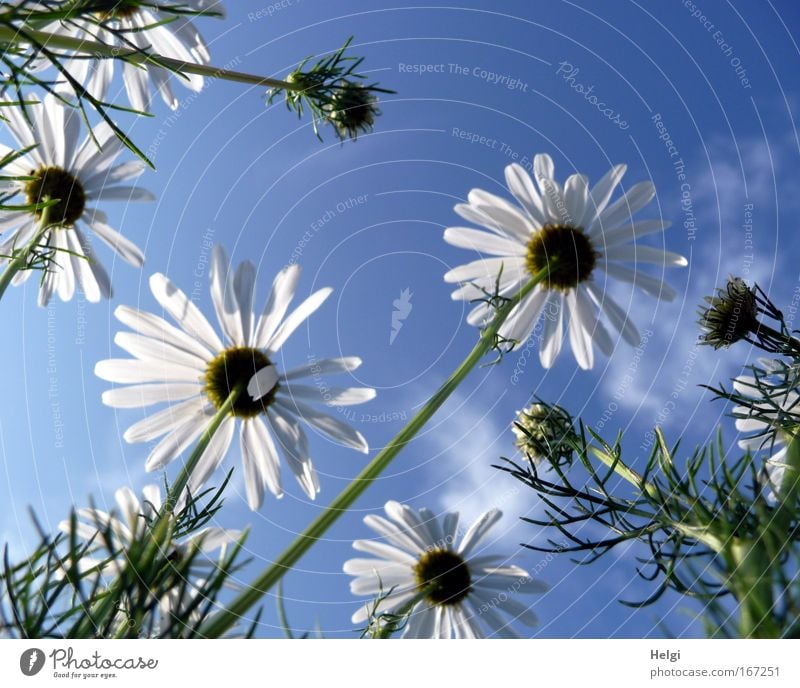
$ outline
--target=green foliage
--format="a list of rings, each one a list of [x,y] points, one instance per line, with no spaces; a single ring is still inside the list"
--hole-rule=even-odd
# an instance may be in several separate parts
[[[21,638],[197,638],[200,626],[212,617],[226,588],[232,588],[234,577],[248,562],[238,560],[244,536],[212,561],[187,537],[197,533],[213,519],[222,505],[221,496],[228,479],[221,487],[187,499],[187,505],[175,514],[163,511],[141,515],[142,527],[133,528],[131,540],[121,542],[113,522],[98,523],[97,531],[89,541],[80,541],[78,514],[71,514],[67,533],[53,537],[45,532],[33,517],[41,542],[24,561],[12,564],[6,546],[0,580],[0,634]],[[249,637],[254,633],[260,616],[260,612],[247,630],[237,629],[233,634]]]

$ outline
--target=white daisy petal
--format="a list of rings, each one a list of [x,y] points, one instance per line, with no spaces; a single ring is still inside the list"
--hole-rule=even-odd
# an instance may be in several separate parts
[[[436,618],[434,636],[440,639],[450,639],[452,634],[451,613],[451,608],[444,606],[436,606]]]
[[[532,220],[540,226],[546,224],[547,220],[543,203],[527,171],[520,164],[512,163],[505,168],[505,177],[508,188],[520,204],[526,209]]]
[[[216,470],[224,458],[232,442],[236,424],[236,419],[229,415],[222,422],[211,438],[196,467],[192,472],[187,485],[187,490],[193,494],[197,494]]]
[[[240,431],[240,448],[242,459],[242,465],[244,473],[244,481],[248,504],[251,510],[256,510],[260,508],[263,502],[263,498],[266,485],[266,480],[263,474],[258,452],[258,439],[255,433],[255,426],[250,422],[246,421],[241,424]]]
[[[418,553],[425,550],[428,544],[421,540],[416,532],[400,528],[395,523],[377,515],[371,514],[364,517],[364,523],[370,528],[386,539],[389,543],[402,550],[411,553]]]
[[[291,265],[280,271],[274,280],[271,291],[262,314],[259,319],[253,341],[253,346],[260,348],[265,348],[282,320],[294,296],[300,276],[300,269],[298,265]]]
[[[75,290],[75,275],[73,269],[72,258],[70,255],[70,246],[68,242],[67,235],[73,230],[65,229],[52,232],[50,244],[56,251],[53,261],[48,268],[56,275],[57,289],[58,296],[62,301],[67,302],[71,300]]]
[[[604,254],[607,259],[618,261],[630,261],[640,263],[650,263],[666,267],[684,267],[689,264],[686,258],[676,253],[652,247],[633,244],[626,245],[618,245],[607,248]]]
[[[600,213],[605,209],[614,191],[620,182],[627,169],[627,165],[622,164],[612,167],[597,183],[592,189],[587,200],[584,216],[579,225],[583,227],[591,227]]]
[[[350,591],[356,595],[375,595],[392,590],[398,594],[414,585],[414,579],[409,574],[408,566],[386,563],[385,565],[375,568],[367,576],[363,573],[355,574],[361,576],[350,583]],[[344,572],[354,576],[354,571],[349,570]],[[345,565],[352,565],[355,560],[351,560]],[[374,564],[377,560],[369,560]]]
[[[149,112],[150,102],[150,95],[147,80],[147,75],[146,68],[142,66],[134,65],[128,62],[124,62],[122,67],[123,73],[123,78],[130,101],[133,109],[140,112]]]
[[[525,593],[544,593],[550,589],[548,585],[537,578],[533,578],[523,569],[517,566],[506,566],[487,569],[481,571],[486,575],[475,582],[478,587],[494,590],[508,590],[511,586],[516,592]]]
[[[316,473],[311,462],[306,437],[299,424],[275,405],[271,405],[268,412],[269,421],[289,466],[307,496],[311,499],[315,499],[319,489]]]
[[[362,365],[362,360],[358,357],[344,357],[338,358],[320,359],[289,371],[282,376],[283,380],[288,381],[313,376],[321,376],[354,371]]]
[[[571,218],[567,210],[563,192],[559,184],[552,179],[542,178],[539,182],[542,198],[547,210],[551,223],[560,223],[569,224]]]
[[[291,313],[283,321],[272,336],[265,348],[268,356],[273,355],[282,346],[295,330],[317,310],[327,299],[333,291],[331,288],[324,288],[315,292],[305,300]]]
[[[123,144],[117,137],[114,131],[107,122],[103,121],[93,128],[94,139],[87,137],[81,145],[75,156],[74,169],[89,170],[96,174],[110,167],[123,149]]]
[[[462,605],[454,606],[452,611],[453,615],[454,626],[453,630],[456,638],[471,639],[481,639],[485,637],[483,632],[477,619],[472,611],[467,611],[466,605]]]
[[[97,363],[95,367],[95,374],[106,381],[124,384],[135,384],[151,382],[199,382],[204,374],[195,369],[162,361],[147,361],[124,359],[107,359]]]
[[[537,154],[534,158],[534,163],[533,167],[534,171],[534,177],[538,180],[547,179],[551,180],[554,179],[554,163],[550,155],[546,154]]]
[[[635,240],[642,237],[655,233],[663,231],[671,226],[671,222],[658,220],[644,220],[625,225],[602,232],[602,247],[609,247],[617,244]]]
[[[204,412],[199,413],[174,431],[165,436],[151,452],[145,464],[145,470],[151,472],[162,468],[178,456],[191,444],[198,438],[205,429],[213,416],[212,408],[207,408]]]
[[[510,241],[518,242],[523,248],[537,228],[520,212],[509,205],[480,205],[474,206],[482,215],[489,218],[495,227],[507,236]]]
[[[345,388],[325,386],[321,388],[295,384],[281,386],[278,395],[284,396],[290,400],[296,399],[315,402],[331,406],[345,406],[361,404],[374,399],[376,395],[376,389],[361,387]]]
[[[582,317],[583,312],[578,304],[575,290],[571,290],[566,295],[565,300],[567,309],[569,313],[569,327],[568,325],[570,343],[577,362],[581,368],[590,370],[593,366],[593,356],[592,341],[590,331],[591,324],[584,321]]]
[[[540,362],[545,369],[551,368],[560,352],[563,340],[563,316],[564,308],[563,297],[559,292],[554,292],[549,295],[546,303],[543,308],[543,318],[544,322],[540,352]]]
[[[219,338],[206,319],[192,301],[165,276],[159,273],[150,276],[150,287],[154,296],[159,303],[170,315],[177,322],[185,329],[187,333],[199,339],[213,351],[218,351],[224,348]]]
[[[103,201],[114,200],[119,200],[129,202],[152,202],[156,200],[155,195],[148,190],[139,187],[121,186],[104,186],[95,193],[91,194],[91,199],[98,199]]]
[[[423,550],[438,546],[440,544],[426,525],[424,520],[417,511],[408,506],[394,500],[390,500],[386,502],[384,509],[387,515],[396,523],[406,529],[408,534],[414,533]]]
[[[548,295],[547,291],[537,288],[516,306],[511,312],[501,327],[499,335],[507,339],[521,343],[527,340],[540,316],[542,308]]]
[[[524,278],[525,261],[522,257],[514,257],[481,259],[456,267],[445,273],[444,278],[446,282],[451,283],[470,282],[474,281],[482,285],[493,286],[499,275],[501,279],[501,284],[507,284],[511,280],[517,282]]]
[[[230,264],[224,248],[220,245],[215,245],[212,250],[209,272],[212,300],[218,320],[229,342],[237,346],[242,346],[246,343],[243,338],[242,319],[239,309],[233,284],[233,279],[230,273]]]
[[[353,542],[353,548],[373,555],[379,558],[384,558],[395,563],[401,563],[413,567],[417,562],[417,558],[413,556],[403,549],[386,543],[373,540],[357,540]],[[411,548],[416,549],[412,542]]]
[[[491,255],[506,256],[524,256],[526,252],[526,246],[522,243],[479,230],[460,227],[450,227],[444,231],[444,241],[456,247],[474,250]]]
[[[157,513],[162,508],[161,490],[160,486],[156,484],[149,484],[142,489],[143,503],[143,512],[147,514]]]
[[[502,512],[498,509],[491,509],[480,516],[472,525],[462,539],[457,552],[464,557],[468,557],[490,529],[502,518]]]
[[[664,301],[672,301],[677,295],[674,289],[665,282],[640,272],[615,263],[607,262],[601,262],[598,266],[611,276],[626,282],[633,284],[646,293],[654,297]]]
[[[489,637],[508,638],[520,638],[520,635],[511,627],[511,620],[503,617],[499,612],[499,607],[494,595],[485,595],[482,590],[476,589],[471,597],[471,602],[479,611],[480,617],[491,630]],[[473,626],[477,624],[477,619],[473,618]]]
[[[427,604],[421,604],[417,605],[409,617],[406,627],[403,634],[403,638],[410,639],[428,639],[434,636],[436,620],[436,608]]]
[[[213,357],[211,351],[198,341],[154,314],[144,312],[122,305],[115,309],[114,314],[117,319],[127,326],[145,336],[162,341],[168,342],[174,347],[178,347],[202,360],[209,362]]]
[[[187,544],[197,545],[201,550],[206,552],[218,549],[225,546],[237,542],[241,537],[241,531],[235,530],[228,530],[217,527],[206,527],[192,534],[187,540]]]
[[[256,274],[255,266],[249,261],[243,261],[238,267],[234,276],[234,290],[241,320],[242,344],[250,344],[252,339],[253,327],[253,304]]]
[[[500,600],[500,605],[504,611],[510,614],[513,618],[530,627],[534,627],[538,626],[538,618],[535,613],[524,604],[513,594],[508,594]]]
[[[197,368],[200,375],[204,374],[206,366],[206,361],[192,353],[187,352],[179,347],[173,346],[171,342],[144,336],[139,334],[127,332],[118,332],[114,338],[114,342],[133,356],[141,360],[153,360],[171,362],[190,368]]]
[[[42,279],[37,302],[40,307],[46,307],[57,287],[58,281],[58,270],[48,270]],[[24,271],[29,275],[29,271]]]
[[[400,609],[417,594],[412,590],[385,596],[380,605],[379,612],[391,613]],[[354,624],[363,625],[371,616],[375,610],[374,602],[370,601],[359,608],[353,615],[351,619]]]
[[[145,257],[143,252],[132,242],[118,232],[96,219],[87,220],[91,228],[97,236],[113,250],[124,260],[135,267],[141,267],[144,263]]]
[[[254,418],[243,423],[250,426],[250,438],[253,442],[253,452],[263,480],[266,486],[275,497],[280,498],[284,495],[281,480],[279,455],[271,434],[265,423],[259,418]]]
[[[175,429],[190,419],[197,416],[207,405],[207,400],[203,397],[194,397],[187,400],[167,407],[133,424],[125,432],[123,437],[128,443],[147,442]]]
[[[580,316],[581,320],[587,328],[589,334],[598,347],[604,355],[609,356],[613,353],[613,343],[604,325],[599,321],[587,290],[583,285],[580,285],[574,290],[576,299],[576,305],[580,312]]]
[[[641,336],[635,326],[631,321],[626,312],[615,302],[611,296],[601,290],[592,282],[586,282],[586,288],[595,304],[605,313],[614,328],[620,332],[625,341],[634,346],[639,346],[641,340]]]
[[[363,435],[346,423],[334,417],[316,410],[312,407],[295,400],[285,401],[277,396],[274,404],[285,412],[293,415],[297,415],[304,421],[315,428],[334,441],[363,453],[368,453],[369,447]]]
[[[91,251],[88,243],[76,227],[71,231],[64,232],[67,243],[67,248],[70,252],[71,267],[76,279],[87,301],[91,303],[98,303],[101,298],[110,296],[111,287],[107,275]]]
[[[87,193],[91,194],[108,186],[116,184],[122,181],[126,181],[137,178],[145,171],[146,167],[145,163],[140,160],[133,160],[115,166],[101,172],[88,177],[83,180],[84,189]]]
[[[636,184],[623,196],[600,213],[596,221],[601,231],[609,230],[618,226],[628,220],[655,197],[655,187],[651,181],[644,181]]]
[[[200,395],[203,390],[203,385],[199,383],[163,383],[159,384],[133,385],[105,391],[102,395],[102,402],[109,406],[117,408],[140,408],[163,402],[177,402],[192,396]]]
[[[588,179],[585,175],[575,174],[566,179],[564,190],[564,201],[567,214],[566,221],[575,226],[579,226],[585,213],[586,206],[588,199]]]

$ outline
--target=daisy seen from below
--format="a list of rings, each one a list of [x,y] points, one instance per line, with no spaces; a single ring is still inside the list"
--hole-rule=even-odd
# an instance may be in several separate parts
[[[232,442],[237,425],[248,505],[254,510],[261,506],[266,487],[277,497],[282,497],[279,449],[307,496],[314,499],[320,488],[303,423],[337,443],[367,454],[368,446],[365,438],[348,424],[310,405],[314,402],[335,408],[363,403],[376,396],[372,388],[330,386],[322,380],[327,375],[352,372],[362,364],[357,356],[314,360],[281,374],[273,362],[287,340],[325,301],[333,290],[324,287],[311,295],[287,315],[301,273],[297,264],[285,268],[276,276],[264,310],[257,319],[253,312],[255,266],[244,260],[233,273],[222,246],[213,247],[210,270],[211,295],[225,343],[190,298],[161,273],[150,277],[152,295],[177,324],[177,328],[158,316],[124,306],[117,307],[114,315],[133,331],[116,333],[115,343],[135,358],[100,361],[94,371],[103,380],[126,385],[104,392],[103,403],[116,408],[143,408],[165,402],[167,406],[129,427],[123,437],[129,442],[151,442],[161,437],[145,462],[148,472],[163,468],[198,439],[235,389],[240,391],[230,411],[214,434],[189,477],[188,489],[195,494],[223,460]]]
[[[49,24],[43,31],[129,50],[137,50],[188,63],[210,65],[208,45],[194,24],[192,13],[204,12],[211,16],[222,16],[223,10],[222,3],[217,0],[182,0],[180,4],[160,3],[143,3],[138,0],[111,0],[97,4],[108,8],[98,10],[93,19],[72,19]],[[123,81],[131,107],[142,112],[150,112],[152,86],[172,110],[177,109],[179,102],[172,89],[173,79],[195,92],[202,91],[204,81],[202,76],[187,73],[179,74],[152,64],[145,66],[122,62]],[[88,59],[85,53],[64,61],[64,67],[91,95],[101,101],[105,98],[114,75],[115,59],[102,58]],[[170,12],[170,7],[178,8],[186,12]],[[63,90],[71,88],[65,84]]]
[[[141,501],[128,487],[119,488],[114,495],[118,512],[108,512],[94,508],[84,508],[77,510],[76,534],[79,540],[91,545],[79,563],[80,570],[101,574],[119,575],[125,563],[125,551],[144,533],[150,522],[158,516],[163,504],[161,489],[157,484],[149,484],[143,488]],[[241,531],[224,529],[217,527],[206,527],[173,543],[174,553],[187,553],[194,548],[205,553],[213,552],[239,540],[242,535]],[[65,535],[70,535],[72,522],[64,519],[58,526]],[[112,541],[108,543],[103,541],[102,533],[109,533]],[[115,551],[117,556],[109,557],[108,551]],[[214,564],[209,561],[203,562],[197,564]],[[99,552],[100,556],[93,556]]]
[[[738,441],[739,447],[754,454],[764,451],[771,452],[764,464],[765,483],[773,497],[779,493],[786,474],[788,443],[800,424],[800,393],[784,384],[788,370],[781,361],[762,358],[758,362],[761,369],[756,369],[756,376],[744,375],[737,377],[733,383],[734,390],[743,397],[753,398],[753,404],[735,406],[731,411],[736,418],[735,427],[740,432],[751,435]]]
[[[22,196],[25,204],[36,204],[48,199],[56,202],[47,209],[49,225],[35,253],[48,256],[39,292],[39,304],[45,307],[55,292],[64,301],[70,300],[79,286],[88,301],[97,302],[102,298],[109,298],[112,292],[109,276],[97,258],[86,232],[86,227],[124,260],[135,267],[141,267],[145,256],[135,244],[110,227],[105,213],[94,207],[94,203],[108,201],[152,201],[155,197],[147,190],[126,185],[144,172],[145,164],[138,160],[115,164],[124,146],[105,122],[94,128],[95,141],[88,135],[79,146],[80,112],[64,106],[54,96],[48,95],[44,101],[26,106],[33,124],[29,125],[19,107],[2,107],[7,127],[22,149],[31,148],[26,154],[15,159],[4,168],[4,175],[29,178],[9,182],[7,193]],[[5,263],[15,250],[23,248],[35,238],[44,211],[0,210],[0,255]],[[14,275],[12,284],[21,284],[36,270],[23,269]],[[11,149],[0,143],[0,157],[12,153]]]
[[[356,540],[352,547],[375,558],[353,558],[344,564],[343,571],[356,577],[349,586],[354,594],[373,597],[351,617],[354,624],[364,625],[379,614],[409,614],[403,633],[403,638],[477,638],[492,635],[517,637],[511,624],[515,619],[531,628],[537,624],[537,617],[519,597],[528,594],[545,592],[548,586],[517,566],[507,564],[504,556],[485,553],[479,545],[502,516],[501,510],[493,509],[480,516],[459,539],[459,515],[454,512],[448,513],[440,520],[427,509],[417,510],[390,500],[384,507],[388,518],[370,514],[364,518],[364,523],[381,536],[383,540]]]
[[[487,256],[450,270],[444,277],[447,282],[461,284],[451,297],[456,300],[485,299],[468,314],[469,324],[482,327],[492,316],[493,306],[486,297],[498,291],[500,297],[512,297],[533,276],[547,268],[550,274],[513,309],[499,331],[500,337],[520,343],[529,337],[540,317],[544,313],[539,359],[545,368],[550,368],[561,350],[565,327],[576,359],[582,369],[594,367],[594,343],[607,356],[613,351],[613,339],[598,316],[601,311],[626,342],[638,346],[640,335],[623,308],[610,297],[597,274],[604,273],[607,278],[633,284],[652,297],[666,301],[675,298],[675,291],[660,279],[644,273],[638,265],[651,263],[663,267],[686,267],[686,258],[668,251],[631,242],[647,235],[661,232],[671,224],[661,220],[631,220],[633,216],[655,197],[655,186],[649,181],[637,183],[613,203],[610,199],[626,170],[626,165],[616,165],[590,189],[586,175],[572,174],[562,186],[554,177],[554,163],[548,154],[535,155],[532,179],[523,167],[515,163],[505,167],[506,184],[519,205],[481,189],[471,190],[467,203],[454,207],[458,216],[483,228],[447,227],[443,239],[453,246],[475,250]]]
[[[119,575],[125,566],[128,550],[145,534],[149,524],[157,518],[163,506],[162,493],[158,485],[150,484],[143,487],[141,500],[127,487],[119,488],[114,495],[118,511],[109,513],[95,508],[83,508],[76,511],[75,533],[80,545],[89,547],[78,562],[78,568],[90,575],[113,576]],[[187,602],[185,595],[191,600],[197,597],[205,583],[204,574],[208,574],[225,558],[227,546],[238,542],[242,536],[242,531],[209,526],[174,541],[166,555],[169,561],[176,562],[178,557],[199,554],[203,556],[196,556],[190,565],[191,578],[185,591],[168,590],[158,602],[155,626],[163,632],[172,622],[173,617],[180,614]],[[73,525],[71,519],[59,523],[59,530],[69,537]],[[119,623],[127,622],[127,610],[120,608]],[[199,612],[193,610],[192,615],[199,619]],[[216,551],[215,557],[209,556]]]

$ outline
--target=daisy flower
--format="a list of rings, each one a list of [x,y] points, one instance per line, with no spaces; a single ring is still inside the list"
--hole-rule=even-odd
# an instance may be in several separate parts
[[[465,227],[447,227],[443,237],[450,245],[479,251],[486,256],[445,273],[445,281],[462,285],[451,295],[454,300],[484,299],[498,287],[500,296],[511,297],[534,275],[549,266],[549,275],[512,310],[499,332],[501,337],[518,342],[526,340],[544,311],[539,360],[546,369],[551,367],[560,351],[566,326],[574,356],[582,369],[593,368],[593,342],[607,356],[613,351],[612,339],[597,313],[601,310],[626,342],[637,346],[641,337],[623,309],[606,293],[605,282],[598,279],[598,271],[613,279],[634,284],[649,295],[662,300],[672,300],[676,293],[660,279],[645,274],[635,265],[648,262],[663,266],[687,266],[686,258],[674,253],[630,242],[644,236],[663,231],[670,223],[659,220],[632,221],[631,217],[652,200],[656,190],[650,181],[638,183],[612,203],[611,197],[626,170],[626,165],[616,165],[590,189],[587,177],[575,173],[562,186],[554,179],[554,163],[548,154],[535,155],[533,170],[535,182],[518,163],[505,168],[506,184],[520,206],[478,188],[469,192],[468,203],[455,206],[456,213],[469,222],[482,226],[486,231]],[[493,315],[493,306],[485,300],[469,312],[468,323],[482,327]],[[633,261],[634,267],[623,265]]]
[[[115,500],[120,513],[110,513],[94,508],[79,509],[76,513],[76,535],[78,539],[90,544],[88,550],[78,563],[79,569],[100,575],[104,574],[115,575],[120,573],[125,564],[126,551],[143,535],[150,521],[157,517],[163,503],[160,486],[151,483],[143,488],[141,502],[128,487],[119,488],[115,494]],[[224,529],[216,527],[206,527],[173,543],[174,555],[187,554],[193,550],[209,553],[238,541],[242,535],[241,531]],[[63,520],[58,529],[68,536],[71,532],[72,520]],[[105,542],[104,536],[108,532],[112,542]],[[197,560],[194,565],[214,564]],[[109,552],[117,552],[116,556],[109,556]]]
[[[517,637],[510,624],[515,619],[531,627],[538,623],[535,615],[517,594],[543,593],[548,587],[517,566],[507,564],[505,556],[485,554],[478,546],[503,514],[495,508],[481,515],[459,540],[457,512],[447,513],[440,522],[428,509],[415,510],[393,500],[384,506],[388,519],[374,515],[367,515],[363,521],[386,541],[358,540],[353,543],[354,549],[371,554],[376,558],[354,558],[344,564],[343,571],[356,577],[349,587],[355,595],[368,595],[378,599],[377,608],[374,599],[362,606],[352,617],[353,623],[363,625],[376,615],[410,612],[403,634],[403,638],[473,638],[485,636],[484,625],[491,634]],[[500,612],[505,612],[510,618],[504,619]]]
[[[752,398],[753,404],[735,406],[731,412],[736,417],[735,426],[740,433],[750,433],[749,437],[739,440],[738,444],[741,449],[755,453],[767,450],[772,453],[764,465],[765,481],[772,495],[776,496],[783,482],[785,472],[790,428],[800,424],[800,395],[796,390],[786,386],[785,381],[787,370],[782,361],[763,359],[758,360],[762,369],[757,376],[738,376],[733,383],[734,390],[743,397]]]
[[[77,284],[89,302],[96,302],[111,295],[109,276],[97,258],[85,232],[86,227],[127,262],[139,268],[145,260],[142,251],[110,226],[104,212],[92,206],[95,202],[112,200],[133,201],[152,201],[155,197],[147,190],[122,184],[138,177],[145,169],[144,163],[138,160],[114,164],[123,146],[110,127],[103,122],[94,129],[95,142],[89,135],[79,146],[80,115],[78,111],[61,105],[54,96],[48,95],[43,102],[26,106],[34,123],[31,128],[18,107],[2,107],[9,129],[21,149],[34,147],[4,168],[5,175],[32,177],[28,181],[13,181],[8,192],[23,195],[25,203],[32,204],[47,198],[59,201],[48,209],[52,227],[45,235],[37,252],[49,254],[50,258],[39,292],[39,305],[46,306],[54,292],[65,302],[72,298]],[[38,229],[42,213],[16,210],[0,210],[0,229],[3,233],[0,255],[7,257],[30,242]],[[14,276],[12,284],[21,284],[34,270],[22,270]],[[0,158],[12,150],[0,144]]]
[[[156,483],[143,487],[141,502],[127,486],[116,491],[115,498],[119,513],[109,513],[93,508],[85,508],[77,511],[76,538],[90,546],[78,563],[78,568],[90,575],[117,576],[126,564],[127,551],[142,537],[149,522],[156,518],[163,505],[161,489]],[[207,527],[174,541],[166,557],[170,561],[197,552],[208,555],[218,550],[216,558],[197,556],[190,564],[190,577],[184,590],[170,589],[159,599],[151,620],[141,622],[142,628],[148,628],[157,636],[170,632],[175,617],[184,617],[187,609],[203,592],[207,583],[202,573],[210,573],[226,557],[226,547],[240,540],[243,532],[215,527]],[[131,616],[124,602],[117,614],[116,624],[126,624]],[[59,529],[69,537],[73,522],[66,520],[59,523]],[[201,614],[198,607],[190,612],[189,619],[192,623],[200,623]],[[110,536],[110,542],[105,541],[106,535]]]
[[[109,9],[96,13],[95,20],[77,19],[52,24],[43,29],[48,32],[130,50],[139,50],[184,62],[207,65],[211,62],[208,46],[188,14],[184,15],[169,11],[169,3],[164,4],[164,10],[133,0],[114,0],[97,5],[107,5]],[[173,77],[192,91],[199,92],[203,87],[203,77],[189,73],[177,75],[170,71],[154,65],[134,65],[123,61],[122,68],[123,80],[131,107],[138,111],[149,112],[151,102],[151,83],[171,109],[177,109],[179,103],[173,92],[171,84]],[[105,98],[114,75],[115,59],[89,59],[83,54],[64,61],[64,67],[91,95],[100,100]],[[180,7],[191,12],[223,13],[223,8],[219,0],[181,0]]]
[[[121,305],[114,315],[134,332],[118,332],[114,341],[135,358],[100,361],[94,372],[104,380],[127,385],[103,393],[103,403],[116,408],[141,408],[164,402],[167,407],[130,426],[124,435],[127,442],[150,442],[160,437],[145,463],[148,471],[158,470],[180,455],[204,430],[236,386],[247,386],[217,430],[188,481],[188,487],[194,494],[206,481],[226,455],[238,424],[247,500],[252,510],[261,506],[265,488],[282,497],[278,446],[305,493],[313,499],[320,489],[302,422],[341,445],[368,453],[368,444],[361,434],[342,421],[311,406],[310,401],[336,408],[366,402],[375,397],[375,389],[332,387],[322,380],[326,375],[354,371],[362,362],[356,357],[320,359],[281,374],[274,362],[286,340],[330,296],[331,288],[319,289],[287,315],[301,271],[295,264],[282,270],[276,277],[262,315],[256,319],[252,311],[256,269],[250,261],[242,262],[233,274],[222,246],[216,246],[212,252],[210,275],[212,299],[225,342],[189,298],[160,273],[149,278],[152,295],[180,327],[174,326],[157,316]],[[303,383],[312,377],[314,385]]]

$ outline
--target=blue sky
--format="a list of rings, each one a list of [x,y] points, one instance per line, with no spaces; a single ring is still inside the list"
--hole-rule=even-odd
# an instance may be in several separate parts
[[[356,379],[379,390],[377,399],[355,410],[354,424],[380,449],[468,352],[477,337],[441,275],[475,256],[442,242],[443,228],[460,223],[451,208],[477,186],[503,195],[503,167],[545,151],[553,156],[560,179],[578,170],[596,181],[612,163],[628,162],[623,188],[649,177],[659,190],[649,214],[674,221],[670,231],[644,241],[688,255],[691,266],[668,274],[680,297],[667,305],[621,287],[613,292],[648,338],[639,352],[620,343],[612,359],[598,358],[594,371],[580,371],[566,348],[552,370],[542,371],[534,347],[509,354],[501,365],[476,371],[422,433],[285,580],[288,615],[297,630],[321,628],[327,637],[354,637],[349,618],[356,606],[341,568],[353,539],[371,535],[360,520],[392,499],[471,517],[494,505],[504,510],[495,543],[523,567],[540,568],[552,591],[535,601],[542,637],[659,637],[662,623],[678,636],[701,635],[693,604],[672,594],[647,609],[632,611],[615,600],[643,598],[652,588],[635,576],[637,549],[616,553],[590,568],[576,567],[566,556],[550,561],[518,546],[548,536],[517,518],[542,512],[535,495],[490,466],[513,452],[510,421],[533,394],[562,405],[610,437],[624,430],[626,459],[639,466],[647,457],[647,432],[658,422],[672,439],[684,434],[686,447],[707,440],[721,423],[726,443],[736,439],[724,406],[697,387],[732,377],[757,355],[742,346],[723,353],[696,347],[696,305],[732,272],[758,282],[787,310],[800,277],[792,252],[796,239],[798,138],[794,123],[800,90],[796,33],[800,12],[795,2],[596,3],[568,2],[464,2],[453,8],[368,0],[228,3],[228,19],[201,21],[216,64],[280,77],[305,56],[337,48],[350,34],[370,76],[398,93],[383,99],[376,132],[341,146],[327,130],[323,143],[281,105],[266,108],[261,90],[214,82],[198,97],[182,89],[177,114],[156,102],[152,118],[123,122],[159,169],[140,178],[160,199],[154,204],[104,207],[124,233],[145,249],[148,261],[140,273],[102,250],[117,292],[110,303],[91,305],[80,299],[38,310],[32,285],[8,292],[2,303],[6,325],[0,348],[5,365],[0,410],[1,501],[0,533],[18,555],[32,534],[25,510],[30,504],[51,529],[76,505],[108,502],[121,484],[138,489],[161,476],[144,474],[145,445],[124,445],[120,434],[142,414],[103,407],[99,395],[108,386],[91,373],[97,360],[122,354],[112,343],[118,325],[111,314],[118,303],[156,311],[146,277],[164,271],[210,314],[207,280],[208,239],[224,244],[235,261],[249,258],[258,265],[261,303],[276,271],[292,259],[304,266],[300,294],[333,285],[336,293],[284,350],[283,366],[302,362],[310,356],[360,355],[365,361]],[[259,570],[357,473],[367,459],[314,435],[312,442],[323,491],[313,504],[288,480],[284,499],[267,498],[260,513],[247,510],[241,483],[237,448],[225,465],[237,467],[220,522],[231,527],[252,526],[247,550]],[[412,310],[390,345],[393,301],[410,289]],[[278,635],[274,601],[268,597],[259,635]],[[572,86],[580,83],[606,105],[604,114]],[[752,245],[742,227],[752,204]]]

